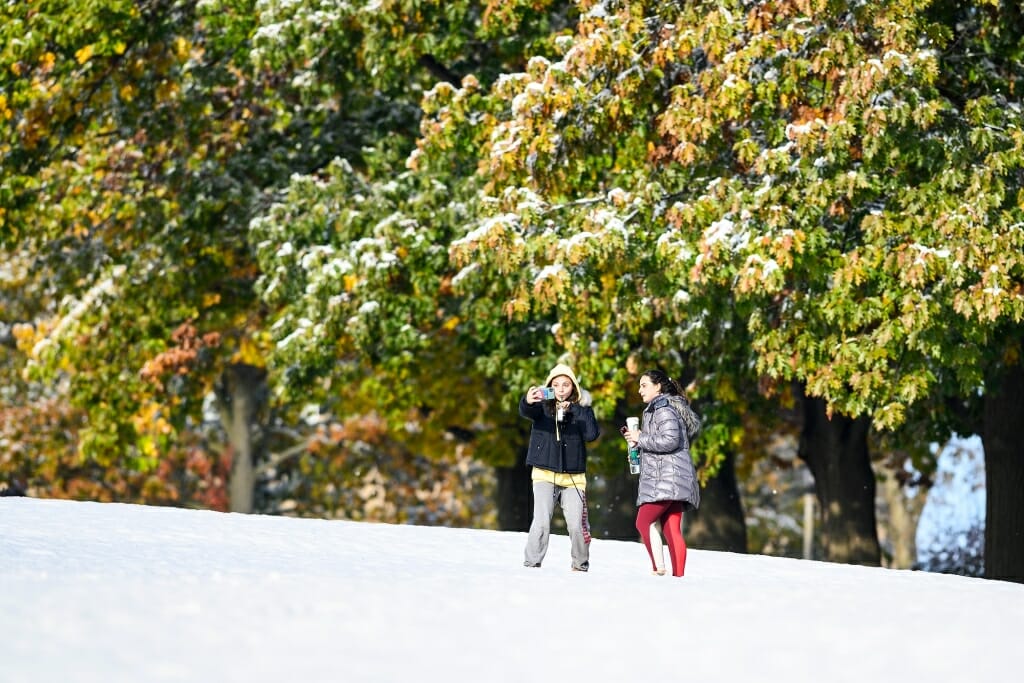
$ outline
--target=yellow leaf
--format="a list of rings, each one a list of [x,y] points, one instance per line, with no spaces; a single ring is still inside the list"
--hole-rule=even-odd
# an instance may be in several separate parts
[[[30,348],[37,343],[39,338],[36,333],[36,329],[32,324],[26,323],[15,323],[11,329],[11,333],[15,340],[19,349],[23,351]]]
[[[152,457],[156,455],[157,451],[153,438],[149,435],[141,437],[138,441],[138,446],[140,451],[145,455]]]
[[[91,58],[94,52],[94,48],[93,45],[88,45],[84,47],[79,49],[75,54],[76,59],[79,64],[83,64]]]
[[[239,350],[235,355],[234,360],[239,361],[257,367],[265,367],[265,362],[261,350],[257,344],[249,337],[244,337],[241,341]]]
[[[178,84],[168,81],[163,81],[157,88],[157,98],[162,101],[174,98],[179,90]]]

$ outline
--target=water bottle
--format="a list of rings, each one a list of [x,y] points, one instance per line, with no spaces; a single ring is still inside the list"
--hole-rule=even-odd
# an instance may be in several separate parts
[[[628,450],[629,469],[631,474],[640,474],[640,456],[638,447],[631,445]],[[631,431],[639,429],[639,419],[635,417],[626,418],[627,428]]]
[[[635,475],[640,473],[640,464],[639,449],[635,447],[630,447],[628,452],[629,468],[631,474]]]

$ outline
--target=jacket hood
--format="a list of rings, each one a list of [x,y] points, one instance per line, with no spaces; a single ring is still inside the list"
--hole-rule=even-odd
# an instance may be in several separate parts
[[[645,408],[645,412],[652,412],[659,407],[666,404],[675,410],[679,416],[686,431],[688,439],[692,440],[700,431],[702,427],[702,422],[700,417],[693,409],[685,397],[677,395],[673,395],[661,394],[654,398]]]
[[[571,368],[565,364],[557,364],[549,373],[545,381],[545,386],[550,386],[553,379],[559,376],[565,376],[569,378],[573,385],[578,403],[583,406],[587,406],[591,404],[591,394],[582,390],[578,380]]]
[[[676,411],[679,415],[686,430],[688,439],[692,440],[700,431],[702,426],[702,422],[700,417],[693,409],[689,402],[685,397],[677,395],[668,396],[668,402]]]

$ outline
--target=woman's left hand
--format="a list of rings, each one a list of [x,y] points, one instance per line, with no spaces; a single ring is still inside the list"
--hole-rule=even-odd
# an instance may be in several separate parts
[[[624,437],[631,446],[635,446],[639,439],[641,433],[639,429],[635,430],[628,430],[628,429],[623,432]]]

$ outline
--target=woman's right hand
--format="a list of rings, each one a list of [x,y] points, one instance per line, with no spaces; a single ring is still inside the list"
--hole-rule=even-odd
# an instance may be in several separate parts
[[[537,386],[531,386],[526,393],[526,402],[531,405],[543,400],[543,392],[541,387]]]

